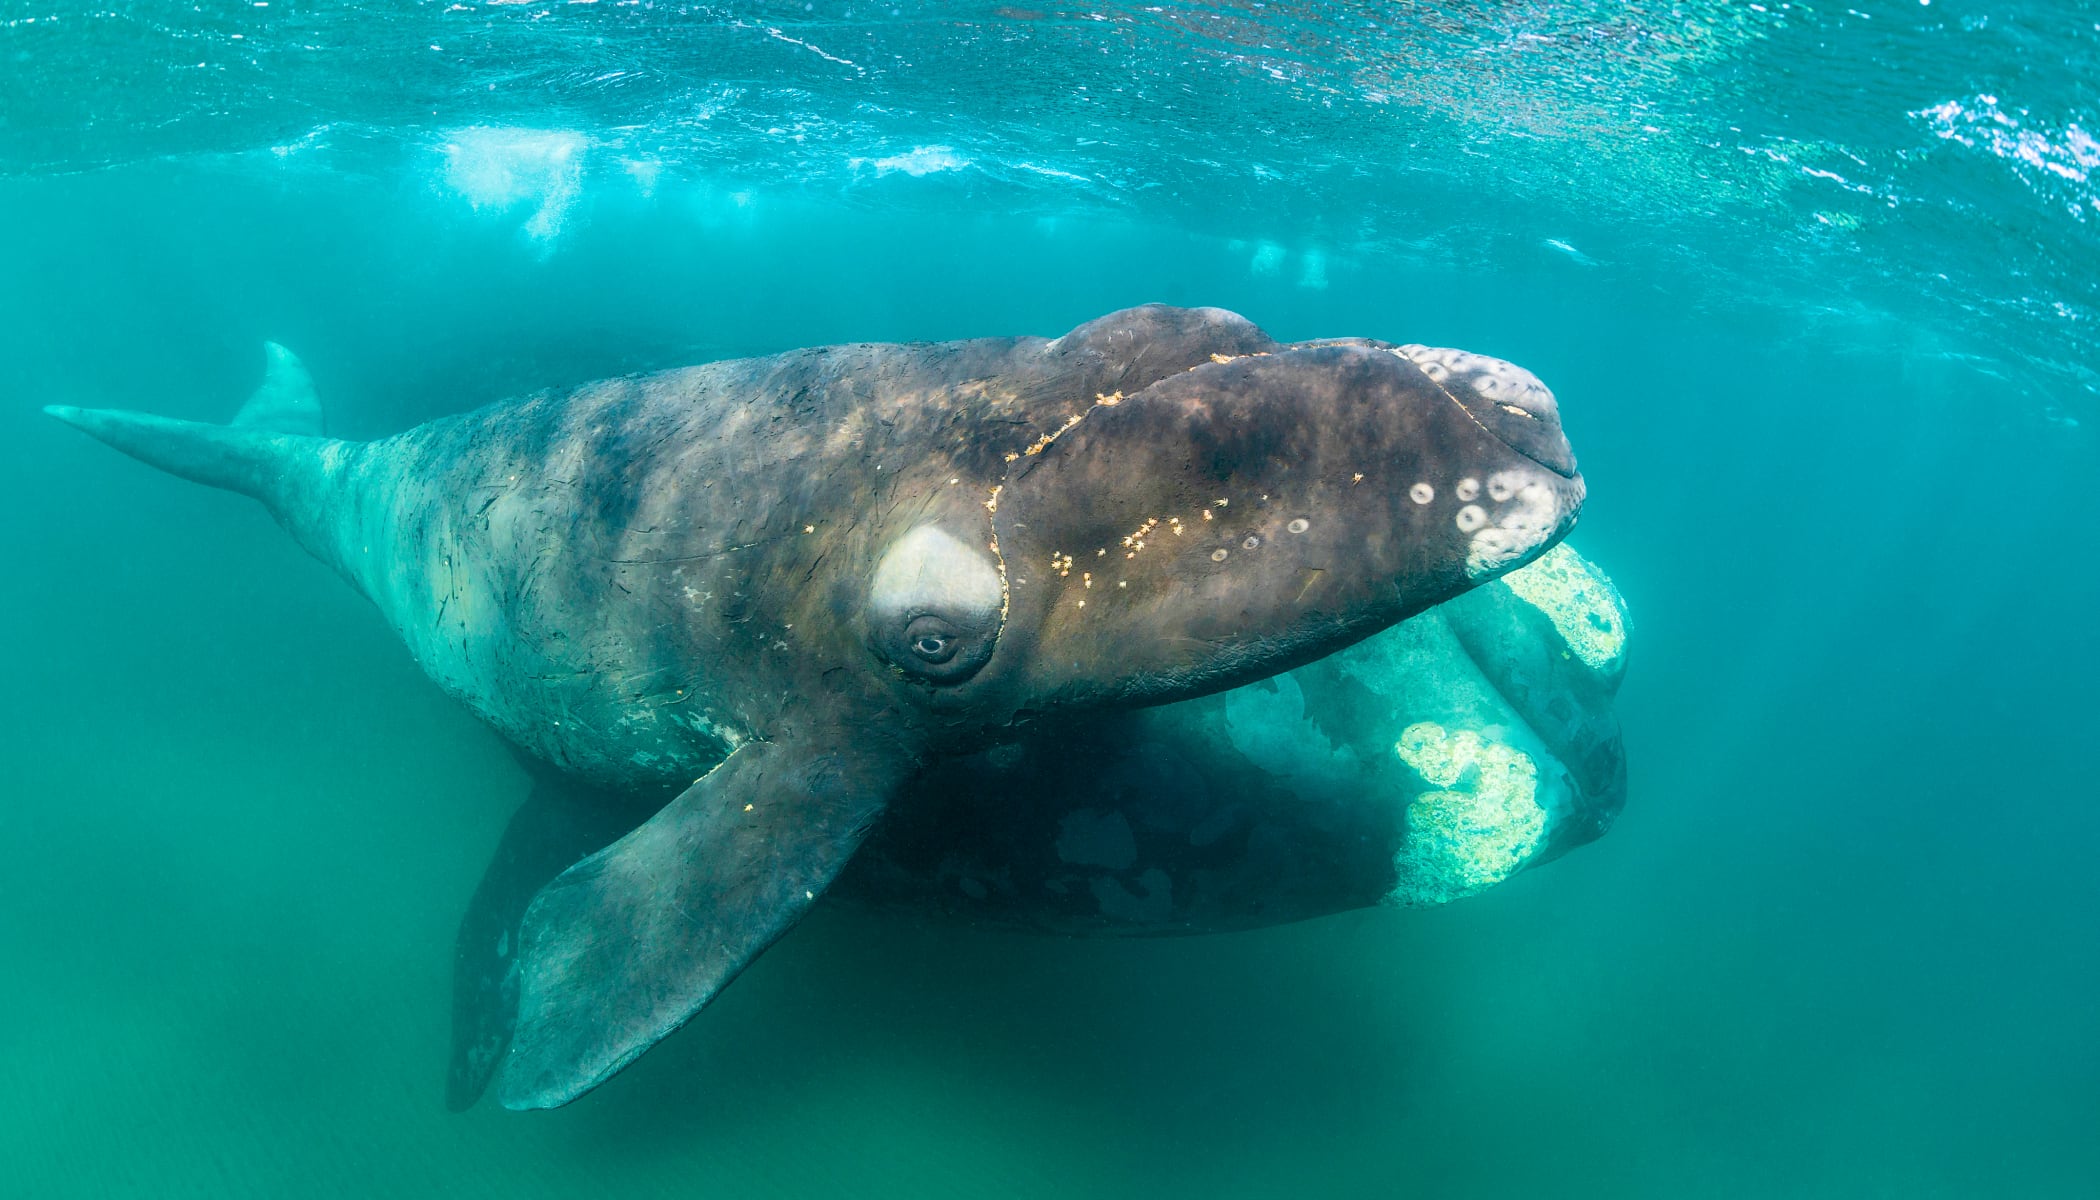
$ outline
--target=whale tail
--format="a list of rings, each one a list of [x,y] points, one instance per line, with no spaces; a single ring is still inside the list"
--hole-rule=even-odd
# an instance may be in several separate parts
[[[253,496],[282,518],[319,482],[321,450],[331,442],[323,436],[323,412],[307,369],[293,353],[276,343],[264,343],[269,361],[263,382],[227,426],[181,420],[128,411],[46,406],[44,412],[135,458],[184,479]]]

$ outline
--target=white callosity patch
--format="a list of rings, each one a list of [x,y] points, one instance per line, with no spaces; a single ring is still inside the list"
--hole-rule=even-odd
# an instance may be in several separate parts
[[[1470,730],[1453,731],[1428,720],[1407,727],[1394,747],[1399,758],[1430,787],[1414,796],[1407,809],[1408,840],[1396,862],[1398,880],[1392,896],[1399,903],[1421,905],[1442,903],[1492,887],[1520,869],[1543,845],[1548,825],[1547,813],[1538,801],[1539,772],[1534,760],[1520,749]]]
[[[1560,523],[1561,507],[1557,491],[1546,482],[1543,476],[1505,470],[1494,477],[1507,496],[1484,526],[1468,530],[1462,521],[1459,528],[1472,534],[1468,548],[1467,575],[1476,581],[1501,571],[1546,543]],[[1489,496],[1493,500],[1498,484],[1491,481]]]
[[[1002,608],[1003,590],[998,569],[983,551],[965,543],[938,526],[924,525],[907,532],[884,556],[875,573],[870,592],[870,609],[907,618],[919,612],[937,612],[987,627],[995,622]]]
[[[1477,892],[1516,873],[1537,857],[1561,822],[1583,809],[1569,772],[1467,651],[1440,610],[1432,610],[1332,657],[1331,662],[1370,695],[1359,717],[1364,727],[1344,748],[1359,754],[1365,772],[1353,784],[1367,802],[1393,806],[1401,837],[1393,852],[1395,882],[1386,900],[1409,907],[1438,904]]]
[[[1439,385],[1458,381],[1491,402],[1533,412],[1552,407],[1552,392],[1532,372],[1507,361],[1458,349],[1411,344],[1396,348],[1393,352],[1413,363]]]
[[[1491,576],[1534,551],[1552,535],[1562,516],[1559,494],[1543,474],[1512,469],[1493,472],[1484,482],[1474,475],[1456,479],[1451,492],[1463,505],[1451,518],[1461,532],[1471,535],[1467,566],[1468,577],[1477,581]],[[1458,384],[1506,410],[1533,416],[1554,410],[1552,392],[1532,373],[1507,361],[1456,349],[1409,344],[1391,352],[1415,364],[1438,386]],[[1411,492],[1417,503],[1427,503],[1421,492]],[[1496,507],[1490,510],[1474,502],[1483,499]]]
[[[1570,652],[1588,668],[1603,674],[1617,674],[1625,655],[1626,625],[1624,602],[1607,576],[1563,544],[1554,548],[1536,560],[1502,578],[1513,594],[1546,616]]]
[[[1430,610],[1309,667],[1226,692],[1219,706],[1223,736],[1246,765],[1302,800],[1374,807],[1391,826],[1389,904],[1424,907],[1479,893],[1533,864],[1576,823],[1615,810],[1619,793],[1573,766],[1571,755],[1592,755],[1616,737],[1616,723],[1597,721],[1609,705],[1609,688],[1572,688],[1573,638],[1536,619],[1537,596],[1552,596],[1553,611],[1589,624],[1588,608],[1603,607],[1598,619],[1623,637],[1624,619],[1606,580],[1571,550],[1555,549],[1537,564],[1482,586],[1452,606]],[[1514,683],[1588,716],[1542,731],[1507,689]],[[1519,645],[1461,640],[1459,602],[1486,610],[1468,628],[1508,629]]]

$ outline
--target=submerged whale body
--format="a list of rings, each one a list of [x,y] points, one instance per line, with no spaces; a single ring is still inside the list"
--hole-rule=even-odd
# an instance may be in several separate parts
[[[838,881],[834,893],[874,905],[940,910],[981,923],[1070,935],[1151,936],[1254,928],[1381,904],[1429,906],[1475,894],[1606,833],[1626,799],[1626,761],[1613,701],[1623,675],[1629,635],[1623,602],[1606,575],[1563,543],[1532,564],[1312,664],[1220,694],[1129,712],[1091,714],[983,752],[942,761],[916,779]]]
[[[1519,367],[1464,352],[1351,338],[1282,344],[1226,311],[1144,306],[1092,321],[1062,337],[828,347],[595,383],[494,405],[364,444],[323,437],[321,411],[289,356],[231,425],[220,427],[107,410],[46,410],[122,451],[183,477],[257,497],[304,547],[369,596],[430,676],[523,751],[551,790],[602,798],[597,817],[542,817],[556,806],[527,804],[462,923],[453,1100],[468,1101],[492,1078],[505,1106],[547,1107],[572,1101],[689,1019],[823,894],[890,809],[957,762],[1104,714],[1199,699],[1308,665],[1534,560],[1572,525],[1584,492],[1550,392]],[[1423,771],[1474,771],[1485,746],[1409,727]],[[573,863],[560,846],[604,845]]]

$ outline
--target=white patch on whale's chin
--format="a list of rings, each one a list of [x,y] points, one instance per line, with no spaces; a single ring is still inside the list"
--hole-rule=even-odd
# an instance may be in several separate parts
[[[1541,473],[1507,469],[1488,477],[1487,496],[1498,505],[1486,522],[1460,520],[1459,529],[1470,534],[1466,567],[1468,578],[1477,581],[1499,573],[1533,553],[1548,540],[1559,525],[1562,513],[1558,494]],[[1475,506],[1468,506],[1460,515],[1482,511]]]

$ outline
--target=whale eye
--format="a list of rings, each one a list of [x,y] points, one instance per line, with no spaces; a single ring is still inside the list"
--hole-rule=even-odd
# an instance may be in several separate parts
[[[936,616],[922,615],[913,619],[905,630],[905,641],[911,652],[926,662],[936,664],[946,663],[955,656],[959,642],[957,631],[947,622]]]
[[[870,582],[866,613],[866,632],[872,651],[897,670],[925,684],[954,685],[971,678],[989,659],[1000,630],[1003,590],[996,564],[983,552],[935,525],[923,525],[901,536],[884,554]]]

